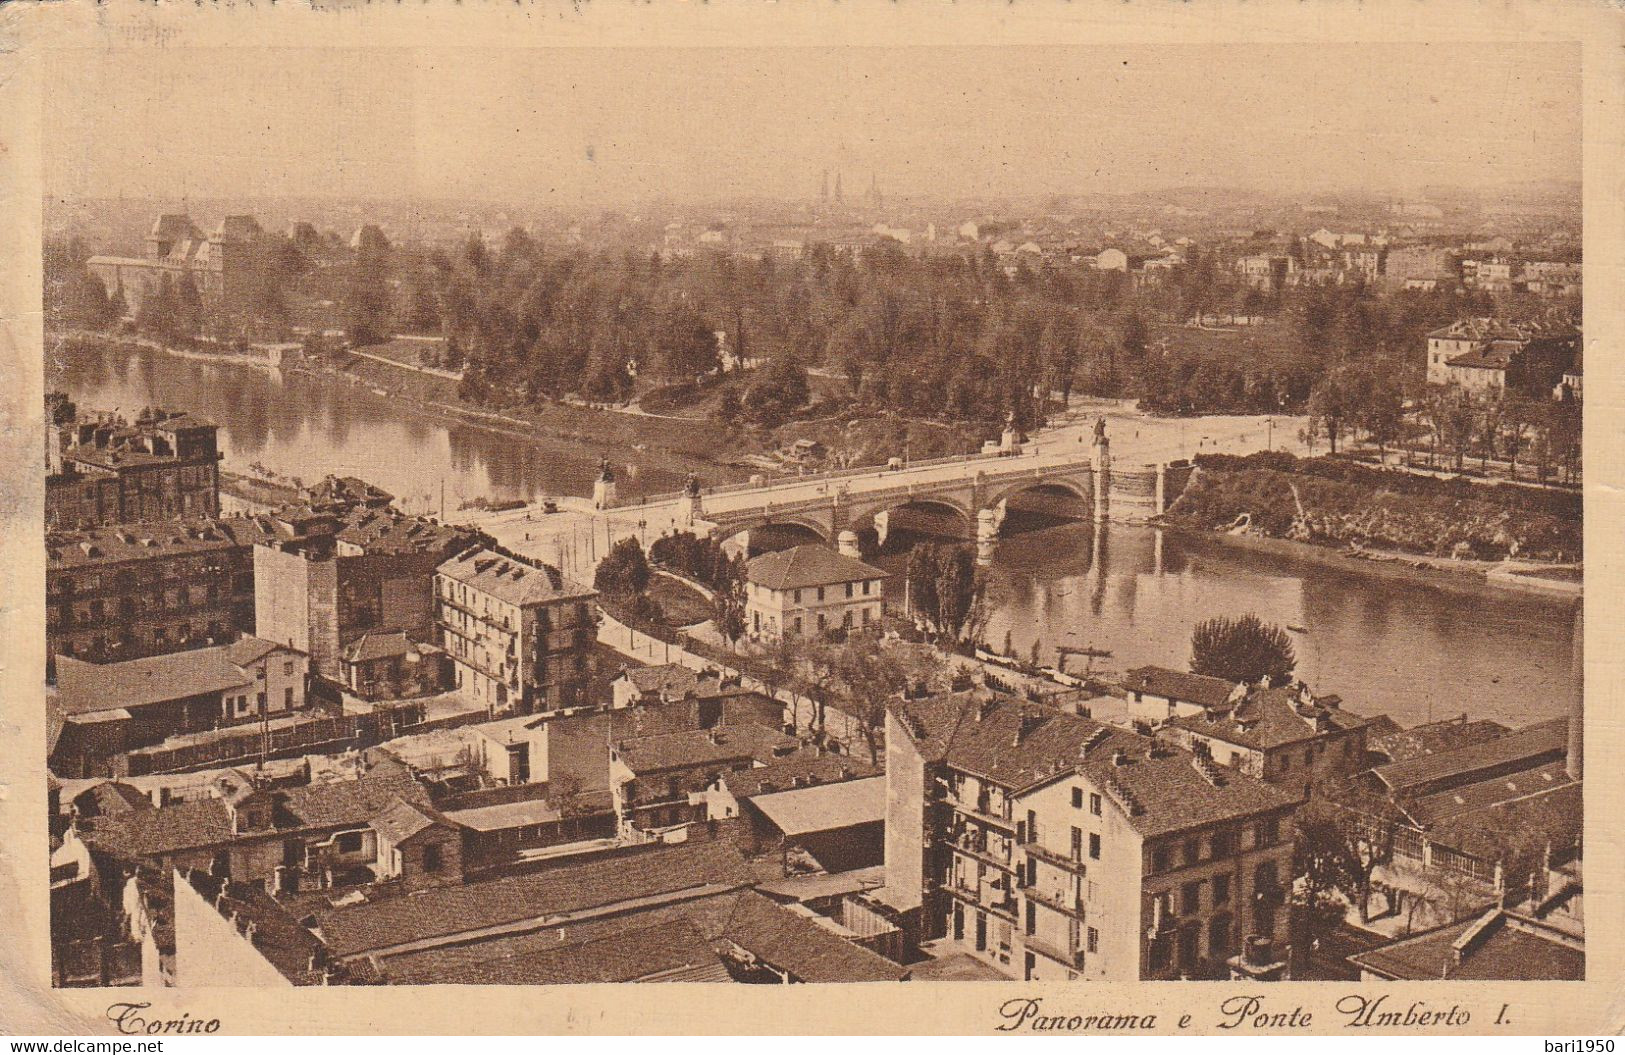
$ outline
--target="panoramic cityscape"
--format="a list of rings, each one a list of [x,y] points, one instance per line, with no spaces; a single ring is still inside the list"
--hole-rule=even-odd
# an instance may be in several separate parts
[[[923,49],[906,70],[874,53],[722,49],[682,57],[496,55],[485,91],[523,93],[551,132],[522,137],[427,66],[340,71],[314,53],[277,56],[265,130],[221,126],[215,83],[254,73],[152,52],[87,71],[162,113],[134,131],[75,97],[57,103],[44,244],[46,637],[52,970],[57,987],[721,982],[1583,980],[1582,257],[1577,58],[1568,51],[1477,45],[1462,70],[1419,69],[1409,46],[1255,49],[1256,68],[1210,82],[1227,49]],[[1014,64],[1059,77],[1034,104],[991,89]],[[1327,68],[1394,102],[1390,110],[1353,108],[1319,84]],[[1516,102],[1482,95],[1511,64],[1543,72]],[[394,76],[414,84],[411,107],[369,91]],[[175,145],[160,158],[130,145],[157,128]],[[934,95],[950,77],[967,112],[948,116]],[[764,96],[784,96],[803,124],[787,132]]]

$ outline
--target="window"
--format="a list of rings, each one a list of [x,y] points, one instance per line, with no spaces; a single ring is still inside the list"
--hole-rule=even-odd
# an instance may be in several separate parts
[[[1081,808],[1083,803],[1083,789],[1074,786],[1071,793],[1072,797],[1072,804],[1074,808]]]
[[[1089,807],[1091,815],[1100,816],[1102,813],[1102,796],[1098,793],[1091,793],[1089,797]]]
[[[284,676],[293,676],[295,672],[295,661],[291,659],[284,661],[283,666]]]
[[[289,686],[284,688],[283,709],[292,709],[294,705],[294,692],[293,687]]]
[[[1170,945],[1165,937],[1151,942],[1148,953],[1150,967],[1154,970],[1163,970],[1170,964]]]
[[[854,623],[853,618],[853,613],[851,609],[848,609],[843,612],[842,621],[843,628],[849,629],[853,627]]]
[[[256,701],[258,713],[264,713],[267,709],[267,694],[263,692],[256,693]]]
[[[338,852],[348,854],[359,852],[363,845],[363,837],[361,832],[352,831],[338,834],[336,843]]]
[[[1260,823],[1258,827],[1258,833],[1257,845],[1264,846],[1275,844],[1279,838],[1279,823],[1277,819],[1271,818]]]
[[[1183,885],[1181,892],[1181,911],[1185,914],[1194,914],[1200,912],[1200,903],[1201,881],[1193,881]]]
[[[855,593],[855,584],[850,582],[845,584],[845,596],[849,599],[853,598]]]
[[[1186,865],[1192,865],[1197,863],[1200,859],[1200,851],[1199,840],[1192,838],[1186,840],[1183,845],[1183,860]]]
[[[1101,855],[1101,839],[1099,833],[1090,833],[1089,840],[1089,855],[1091,859],[1099,859]]]
[[[1025,902],[1025,933],[1032,936],[1036,930],[1036,906],[1033,901],[1029,900]]]
[[[1167,848],[1159,846],[1152,851],[1152,873],[1159,873],[1168,870],[1169,862],[1168,852]]]
[[[871,591],[872,581],[864,581],[862,585],[862,591],[865,596],[870,595]]]
[[[439,872],[442,867],[441,847],[436,844],[425,845],[422,857],[422,865],[425,872]]]
[[[1230,875],[1218,875],[1213,878],[1212,897],[1215,904],[1226,903],[1230,900]]]
[[[817,626],[820,631],[827,629],[827,621],[825,613],[820,612],[817,616]]]
[[[816,588],[817,592],[817,601],[822,602],[826,600],[826,595],[825,587],[820,586]]]
[[[1211,839],[1212,854],[1216,858],[1229,857],[1233,852],[1233,841],[1231,833],[1227,831],[1213,832]]]
[[[792,599],[793,603],[800,604],[802,599],[800,589],[797,589],[792,592]]]
[[[1072,860],[1079,861],[1082,859],[1082,830],[1074,826],[1071,830],[1070,851]]]
[[[1291,758],[1289,754],[1283,753],[1281,756],[1281,762],[1280,771],[1284,773],[1289,771],[1291,767]]]
[[[1092,954],[1098,952],[1099,936],[1098,930],[1093,927],[1089,927],[1086,934],[1087,942],[1086,946],[1087,952]]]

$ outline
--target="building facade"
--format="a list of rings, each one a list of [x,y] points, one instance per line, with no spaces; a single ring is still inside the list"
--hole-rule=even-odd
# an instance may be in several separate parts
[[[75,412],[49,427],[45,522],[48,528],[88,528],[110,524],[184,517],[214,517],[220,514],[217,427],[211,422],[186,414],[149,409],[142,411],[133,424],[113,414],[82,418]]]
[[[255,629],[253,555],[248,522],[230,517],[222,520],[173,520],[47,533],[47,654],[70,656],[93,662],[130,659],[226,642]]]
[[[804,545],[759,556],[747,563],[746,600],[746,630],[754,637],[771,640],[784,636],[811,636],[838,629],[854,630],[879,624],[883,605],[883,584],[887,573],[858,560],[855,554],[839,553],[819,545]]]
[[[916,915],[920,939],[946,939],[1014,979],[1125,981],[1185,977],[1279,977],[1285,971],[1293,816],[1296,800],[1265,784],[1154,740],[1004,697],[964,693],[895,704],[888,715],[886,859],[888,903]]]
[[[494,712],[544,713],[583,705],[585,685],[590,677],[597,622],[594,590],[564,580],[556,569],[478,546],[443,562],[437,570],[435,592],[440,645],[450,655],[459,689]]]
[[[145,240],[145,253],[142,257],[92,256],[86,268],[103,283],[109,296],[121,298],[131,314],[137,313],[147,299],[167,289],[176,293],[189,283],[206,307],[231,315],[248,314],[273,273],[275,242],[251,215],[227,216],[206,236],[185,213],[159,215]]]

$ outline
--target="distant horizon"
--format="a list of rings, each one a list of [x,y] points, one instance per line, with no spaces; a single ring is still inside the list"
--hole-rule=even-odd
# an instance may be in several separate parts
[[[1532,184],[1578,185],[1580,173],[1580,72],[1577,46],[1526,44],[1172,45],[1161,46],[510,50],[478,52],[369,48],[365,64],[343,49],[153,49],[60,53],[51,58],[56,83],[72,87],[46,98],[45,186],[51,198],[451,200],[565,209],[748,200],[794,203],[817,199],[823,171],[842,174],[846,198],[861,199],[872,177],[890,199],[1003,200],[1211,189],[1293,196],[1413,197],[1427,185],[1483,195]]]

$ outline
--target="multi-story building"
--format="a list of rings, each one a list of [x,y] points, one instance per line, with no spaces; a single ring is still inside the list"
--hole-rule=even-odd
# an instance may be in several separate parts
[[[173,520],[47,533],[47,656],[64,655],[95,662],[129,659],[233,640],[239,632],[255,631],[252,530],[246,520]]]
[[[1428,334],[1427,381],[1434,384],[1453,384],[1478,394],[1514,390],[1542,398],[1547,397],[1574,365],[1579,347],[1579,334],[1572,328],[1545,328],[1531,324],[1513,324],[1491,319],[1463,319]]]
[[[773,726],[746,723],[622,739],[611,750],[610,781],[614,805],[624,834],[676,826],[707,819],[708,808],[701,794],[718,781],[720,774],[753,768],[795,754],[800,744]]]
[[[811,544],[761,555],[747,563],[746,602],[746,624],[751,635],[770,640],[785,636],[813,635],[836,629],[854,629],[879,624],[882,612],[884,579],[887,573],[858,559],[855,553],[842,553]]]
[[[109,524],[183,517],[213,517],[219,514],[217,425],[198,417],[159,409],[142,411],[133,424],[111,413],[82,418],[58,395],[54,411],[61,420],[51,425],[47,442],[46,527],[86,528]]]
[[[1337,696],[1314,697],[1302,683],[1296,686],[1249,690],[1246,694],[1198,714],[1172,718],[1156,732],[1158,736],[1185,749],[1269,783],[1310,794],[1312,788],[1364,770],[1368,721],[1343,709]]]
[[[1265,783],[1153,739],[1007,697],[970,692],[895,703],[889,710],[887,736],[886,896],[890,906],[916,917],[920,939],[946,939],[1014,978],[1124,981],[1184,977],[1279,977],[1285,972],[1294,798]]]
[[[592,653],[596,637],[595,590],[566,581],[557,569],[483,547],[466,550],[438,566],[435,593],[441,645],[451,657],[459,689],[495,712],[544,713],[580,705],[592,668]]]
[[[475,544],[476,536],[468,530],[402,514],[392,507],[358,502],[352,505],[291,507],[249,518],[256,530],[253,563],[256,634],[290,644],[310,654],[314,672],[332,681],[344,681],[343,663],[346,649],[364,635],[400,631],[416,642],[434,643],[436,636],[434,582],[437,568],[454,554]]]

